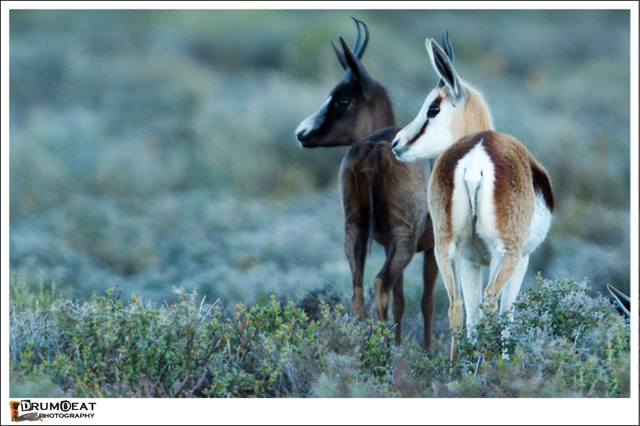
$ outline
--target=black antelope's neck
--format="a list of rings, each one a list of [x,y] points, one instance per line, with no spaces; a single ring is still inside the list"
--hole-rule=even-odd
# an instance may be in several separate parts
[[[393,106],[389,97],[386,91],[382,86],[378,85],[378,89],[375,93],[375,102],[373,126],[374,128],[372,133],[378,130],[389,127],[396,127],[396,122],[393,110]]]

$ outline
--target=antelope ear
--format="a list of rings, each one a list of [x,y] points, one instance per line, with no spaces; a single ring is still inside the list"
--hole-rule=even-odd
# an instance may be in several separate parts
[[[448,56],[440,46],[432,39],[427,39],[425,43],[433,67],[440,77],[441,79],[440,85],[444,84],[448,91],[454,102],[461,102],[465,100],[467,96],[466,92],[463,88],[457,73],[451,61]]]
[[[348,67],[351,71],[354,78],[358,80],[362,88],[365,98],[369,98],[372,94],[374,87],[374,82],[360,61],[353,53],[343,38],[340,35],[340,40]]]
[[[348,70],[347,65],[347,63],[344,55],[338,48],[333,41],[334,40],[330,40],[331,43],[338,59],[343,69],[346,71]]]
[[[447,55],[452,63],[454,62],[454,54],[452,46],[449,37],[448,29],[445,36],[445,34],[444,30],[441,34],[442,36],[443,46],[445,50]]]

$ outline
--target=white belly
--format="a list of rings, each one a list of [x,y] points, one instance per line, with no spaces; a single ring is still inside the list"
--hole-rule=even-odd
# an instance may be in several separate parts
[[[523,246],[522,256],[528,255],[532,252],[543,242],[547,235],[550,228],[552,215],[546,205],[544,198],[536,193],[535,196],[535,202],[534,213],[525,238],[525,242]]]

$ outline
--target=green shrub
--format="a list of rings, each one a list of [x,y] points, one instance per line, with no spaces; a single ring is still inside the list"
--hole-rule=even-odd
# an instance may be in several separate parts
[[[240,303],[233,314],[225,318],[219,304],[196,303],[196,293],[186,294],[180,288],[178,304],[158,307],[133,295],[127,304],[120,302],[117,291],[109,290],[105,296],[95,296],[83,302],[60,299],[47,304],[12,304],[12,374],[27,379],[34,379],[44,371],[60,389],[80,397],[147,396],[187,397],[192,396],[309,396],[314,379],[329,365],[333,355],[349,357],[356,364],[349,367],[372,380],[384,377],[392,356],[392,332],[388,324],[356,323],[339,304],[333,309],[321,301],[319,319],[310,321],[304,311],[293,302],[282,305],[272,295],[267,303],[250,307]],[[24,293],[24,285],[15,284],[14,296]],[[35,330],[49,330],[48,335]]]
[[[178,303],[157,306],[132,294],[127,304],[120,301],[121,292],[111,289],[104,295],[75,301],[56,296],[55,289],[30,292],[23,280],[12,278],[10,340],[12,393],[63,394],[78,397],[506,397],[628,396],[629,392],[629,324],[613,313],[606,299],[589,297],[586,284],[568,280],[538,280],[538,287],[521,293],[511,319],[484,306],[475,343],[461,335],[455,364],[449,362],[449,336],[447,332],[434,335],[432,352],[425,353],[414,338],[406,335],[402,346],[395,348],[393,325],[372,320],[358,321],[347,313],[330,286],[314,291],[297,303],[278,300],[273,294],[265,303],[249,306],[238,304],[233,312],[226,314],[219,301],[212,304],[197,300],[196,294],[176,289]]]
[[[610,303],[601,296],[594,298],[588,295],[587,281],[579,283],[572,279],[546,280],[538,275],[535,280],[537,287],[521,293],[514,306],[512,321],[509,313],[498,314],[486,306],[482,307],[483,317],[477,325],[477,342],[473,343],[463,336],[459,349],[458,374],[468,373],[482,364],[488,376],[495,376],[497,381],[504,384],[509,391],[505,394],[515,396],[526,387],[536,389],[522,380],[529,380],[540,385],[540,396],[551,396],[567,393],[563,387],[582,396],[618,396],[622,394],[619,377],[624,365],[628,365],[630,331],[628,322],[612,311]],[[523,383],[522,388],[514,388],[514,383]],[[549,393],[549,386],[555,387],[555,391]],[[564,386],[557,384],[561,378]]]

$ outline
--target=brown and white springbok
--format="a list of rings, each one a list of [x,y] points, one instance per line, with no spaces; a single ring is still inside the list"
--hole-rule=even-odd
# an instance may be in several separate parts
[[[370,237],[384,246],[386,255],[385,263],[374,280],[376,310],[379,320],[387,321],[390,294],[393,293],[392,309],[396,326],[395,335],[396,345],[401,342],[401,325],[406,305],[403,289],[403,272],[416,252],[424,251],[423,281],[424,287],[421,305],[424,322],[424,348],[430,349],[434,307],[433,292],[437,277],[437,266],[434,253],[432,225],[427,206],[427,183],[431,170],[431,163],[427,160],[408,164],[397,161],[391,151],[390,143],[400,129],[396,127],[392,104],[384,88],[372,79],[360,61],[369,40],[368,27],[362,22],[354,18],[358,27],[358,36],[353,53],[341,36],[342,52],[332,43],[339,61],[346,72],[344,78],[332,91],[329,97],[319,110],[301,123],[296,131],[297,138],[303,148],[352,145],[340,165],[340,190],[345,218],[345,232],[344,249],[351,269],[354,292],[351,305],[352,314],[364,318],[363,274]],[[360,26],[364,28],[364,40],[361,36]]]
[[[411,162],[437,158],[429,183],[428,204],[434,227],[436,259],[450,299],[449,318],[451,327],[462,327],[464,306],[468,336],[474,338],[474,327],[481,314],[480,308],[483,298],[481,266],[489,266],[489,278],[484,297],[501,298],[500,306],[501,312],[507,311],[516,299],[526,270],[531,252],[543,242],[550,227],[554,203],[550,182],[545,170],[521,143],[511,136],[494,131],[490,112],[481,94],[459,78],[449,58],[433,39],[426,39],[426,47],[432,64],[441,79],[438,86],[431,91],[416,118],[397,134],[392,144],[394,153],[400,161]],[[452,358],[455,350],[455,336],[452,340]]]

